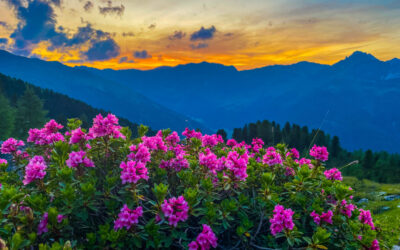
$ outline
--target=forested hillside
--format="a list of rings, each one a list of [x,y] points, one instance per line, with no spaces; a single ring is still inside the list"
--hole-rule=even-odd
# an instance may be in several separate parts
[[[350,152],[341,147],[339,137],[330,135],[321,130],[314,129],[310,129],[306,126],[301,127],[299,125],[287,123],[283,126],[274,122],[265,120],[248,124],[241,128],[234,128],[232,137],[238,141],[245,141],[250,144],[253,138],[261,138],[268,145],[274,145],[281,142],[296,148],[305,156],[309,150],[314,144],[327,146],[330,156],[327,165],[330,167],[335,167],[339,168],[355,161],[359,161],[359,163],[344,167],[341,171],[346,175],[351,176],[355,176],[361,179],[368,179],[379,182],[392,183],[400,183],[400,154],[391,154],[385,151],[373,152],[370,150],[363,151],[361,150]],[[220,135],[225,133],[221,130],[219,130]]]
[[[0,115],[1,119],[0,128],[0,141],[11,136],[26,139],[28,129],[34,127],[40,127],[49,119],[55,119],[59,122],[65,125],[68,118],[73,117],[81,119],[83,127],[87,128],[91,122],[91,119],[100,113],[106,114],[107,111],[95,108],[83,102],[71,98],[65,95],[54,92],[50,90],[37,87],[23,81],[0,74]],[[123,126],[129,126],[135,137],[137,132],[137,125],[126,119],[120,117],[120,124]]]

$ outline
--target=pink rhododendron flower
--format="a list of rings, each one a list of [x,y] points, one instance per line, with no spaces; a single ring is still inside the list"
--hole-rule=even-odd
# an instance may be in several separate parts
[[[173,132],[166,137],[165,140],[169,145],[173,146],[178,145],[176,144],[180,142],[180,138],[177,132],[173,131],[175,132]]]
[[[57,217],[57,222],[59,223],[63,222],[61,221],[63,220],[67,217],[61,214],[60,213]]]
[[[240,154],[236,151],[230,151],[226,159],[225,164],[226,169],[231,171],[235,177],[236,178],[241,181],[244,181],[247,177],[247,166],[249,157],[247,153],[242,154],[244,155],[238,155]]]
[[[278,204],[279,205],[276,205],[273,211],[273,216],[274,217],[269,220],[271,224],[270,228],[271,232],[274,236],[278,233],[282,232],[285,228],[287,230],[291,230],[294,228],[294,224],[292,218],[292,217],[294,213],[295,212],[290,209],[285,209],[283,206]]]
[[[127,162],[121,162],[120,167],[122,170],[120,178],[121,178],[122,182],[122,184],[129,183],[136,183],[141,179],[149,180],[148,179],[148,171],[144,163],[143,163],[139,161],[129,161]]]
[[[138,224],[139,220],[139,219],[143,214],[143,210],[141,206],[140,206],[135,209],[129,209],[127,205],[125,203],[122,209],[121,209],[119,214],[118,215],[118,219],[114,221],[114,230],[116,231],[125,227],[128,231],[134,224]]]
[[[207,250],[211,248],[211,246],[216,249],[217,245],[217,240],[218,240],[211,228],[211,227],[205,224],[203,224],[203,231],[197,236],[196,241],[192,241],[188,246],[190,250],[198,250],[196,249]]]
[[[340,210],[342,214],[346,215],[349,218],[351,218],[352,214],[352,210],[353,212],[357,207],[354,205],[350,203],[346,203],[348,202],[346,200],[342,200],[341,205],[341,210]]]
[[[285,176],[294,176],[295,174],[295,170],[294,169],[290,167],[286,167],[285,172]]]
[[[259,151],[263,146],[264,145],[264,141],[262,139],[258,138],[254,138],[252,141],[253,150],[256,152],[260,152]]]
[[[34,128],[35,129],[30,129],[28,133],[29,135],[28,140],[26,141],[35,143],[37,145],[49,145],[58,141],[64,141],[64,137],[58,130],[62,129],[64,127],[60,124],[59,124],[54,120],[50,120],[49,122],[45,124],[44,128],[40,129]]]
[[[221,135],[218,135],[215,134],[211,135],[205,135],[201,138],[202,142],[202,146],[205,147],[213,147],[217,145],[219,143],[223,143],[223,139],[222,139]]]
[[[109,136],[115,138],[121,138],[125,139],[125,136],[120,132],[121,126],[118,125],[118,119],[115,115],[111,114],[109,114],[105,117],[104,117],[100,114],[98,114],[93,120],[93,124],[91,128],[89,129],[89,133],[92,138],[96,138],[100,137]]]
[[[131,160],[139,161],[143,163],[146,163],[150,161],[151,157],[150,151],[149,150],[146,146],[141,143],[142,144],[136,145],[132,145],[130,146],[130,150],[132,153],[128,155],[128,159]]]
[[[379,243],[377,239],[375,239],[375,241],[374,239],[370,248],[367,249],[369,250],[380,250],[380,248]]]
[[[316,224],[319,225],[321,221],[321,220],[329,224],[331,224],[333,223],[332,219],[333,215],[333,213],[330,209],[329,211],[320,215],[313,211],[310,215],[313,219]]]
[[[199,154],[199,164],[206,167],[214,174],[216,174],[217,167],[218,161],[217,156],[208,148],[206,148],[205,153],[201,152]]]
[[[266,164],[270,166],[275,165],[281,165],[283,162],[281,155],[274,149],[276,148],[270,147],[267,150],[266,154],[263,157],[263,163]]]
[[[82,151],[80,151],[76,152],[74,151],[69,154],[69,159],[66,160],[66,163],[68,167],[72,168],[76,168],[80,165],[82,165],[86,167],[95,167],[94,162],[86,156],[86,152]]]
[[[167,152],[167,147],[164,142],[162,136],[156,135],[157,136],[150,137],[144,136],[142,137],[143,145],[147,147],[150,151],[156,151],[158,150],[162,151]]]
[[[1,159],[0,157],[0,166],[6,166],[8,163],[9,162],[5,159]]]
[[[300,157],[299,152],[296,148],[294,148],[290,149],[286,154],[286,157],[291,157],[293,159],[298,159]]]
[[[47,166],[42,156],[34,156],[29,162],[27,166],[25,168],[25,174],[23,182],[24,186],[30,183],[36,179],[43,179],[46,174],[46,170]]]
[[[226,144],[228,146],[234,147],[235,146],[238,144],[236,140],[234,139],[229,139]]]
[[[21,140],[17,140],[13,138],[10,138],[8,139],[2,143],[1,148],[1,153],[4,154],[11,154],[17,151],[18,148],[25,145],[23,141]]]
[[[46,232],[48,232],[47,223],[48,225],[48,214],[49,213],[45,212],[42,218],[39,223],[37,231],[37,234],[40,235]]]
[[[323,162],[328,160],[328,156],[329,154],[326,147],[322,146],[318,146],[314,145],[311,149],[310,151],[310,155],[316,159],[321,161]]]
[[[369,225],[371,228],[372,229],[374,230],[375,228],[371,215],[370,211],[368,210],[359,209],[360,212],[359,219],[361,222],[361,223]]]
[[[81,141],[85,141],[86,139],[86,135],[82,130],[81,128],[77,128],[77,129],[71,131],[71,135],[69,143],[72,144],[80,143]]]
[[[46,134],[50,134],[58,132],[58,130],[62,129],[63,127],[63,125],[59,124],[54,120],[53,119],[51,120],[47,123],[46,123],[44,127],[44,131]]]
[[[176,227],[178,222],[181,221],[185,221],[188,217],[189,206],[183,196],[179,196],[178,198],[173,197],[168,200],[164,200],[164,202],[161,206],[161,209],[165,216],[168,220],[169,221],[169,225]]]
[[[311,168],[315,167],[311,164],[311,160],[309,159],[303,158],[299,159],[301,160],[295,159],[295,162],[299,164],[300,166],[300,167],[304,165],[308,165],[310,169]]]
[[[182,133],[183,136],[187,137],[187,139],[196,138],[200,140],[202,139],[202,134],[201,132],[197,132],[194,130],[189,130],[187,127]]]
[[[183,157],[187,154],[183,151],[180,151],[174,158],[167,160],[162,160],[159,167],[161,168],[168,169],[172,169],[176,171],[177,172],[181,171],[184,168],[189,168],[189,163],[187,159]]]
[[[338,180],[342,181],[342,179],[343,179],[340,171],[336,168],[332,168],[332,169],[324,171],[324,174],[328,180]]]

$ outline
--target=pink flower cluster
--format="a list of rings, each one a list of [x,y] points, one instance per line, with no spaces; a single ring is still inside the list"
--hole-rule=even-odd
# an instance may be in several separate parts
[[[164,203],[161,205],[161,209],[165,216],[168,220],[169,221],[169,225],[176,227],[178,222],[187,220],[188,216],[189,207],[187,202],[186,201],[183,196],[179,196],[178,198],[174,197],[170,198],[168,201],[164,199]]]
[[[24,186],[30,183],[36,179],[43,179],[46,174],[46,170],[47,166],[42,156],[34,156],[29,162],[27,166],[25,168],[25,174],[23,182]]]
[[[141,143],[142,144],[136,145],[131,145],[130,148],[131,153],[127,156],[129,160],[139,161],[140,162],[145,163],[145,164],[151,160],[151,155],[148,148]]]
[[[252,141],[253,150],[256,152],[259,152],[260,149],[263,148],[264,142],[262,139],[258,138],[254,138]]]
[[[8,163],[9,162],[5,159],[1,159],[0,157],[0,166],[4,166],[2,165],[6,166]]]
[[[89,130],[89,136],[93,138],[103,137],[107,136],[115,138],[121,138],[125,139],[125,136],[120,132],[121,126],[118,125],[118,119],[115,115],[111,114],[109,114],[105,117],[104,117],[100,114],[98,114],[93,120],[93,124],[91,128]]]
[[[162,160],[159,167],[162,168],[171,170],[171,169],[176,171],[177,172],[178,172],[185,168],[189,168],[189,163],[187,159],[185,158],[186,154],[186,152],[179,146],[181,145],[177,145],[177,147],[171,149],[174,151],[175,155],[175,157],[168,160]]]
[[[162,151],[167,152],[167,147],[164,142],[161,133],[159,133],[155,136],[151,137],[144,136],[142,137],[143,145],[147,147],[150,151],[155,151],[159,150]]]
[[[201,132],[197,132],[194,130],[189,130],[187,127],[183,133],[182,131],[182,135],[183,135],[188,138],[186,139],[196,138],[200,140],[202,139],[202,134]]]
[[[293,230],[294,225],[292,217],[294,213],[291,208],[285,209],[284,206],[277,204],[274,209],[274,214],[272,218],[268,221],[272,224],[271,225],[270,227],[272,235],[276,236],[276,234],[281,232],[285,229],[289,230]]]
[[[176,146],[180,141],[180,139],[178,133],[174,131],[175,132],[173,132],[166,137],[165,140],[168,144],[172,146]]]
[[[71,131],[71,135],[69,143],[72,144],[76,144],[81,142],[86,141],[87,137],[85,133],[83,132],[81,128],[77,128],[77,129]]]
[[[328,160],[328,156],[329,154],[326,147],[322,146],[317,146],[315,145],[311,148],[310,152],[310,156],[314,157],[317,160],[319,160],[323,162]]]
[[[196,241],[192,241],[188,246],[189,250],[198,250],[196,249],[207,250],[211,248],[211,246],[216,249],[217,245],[217,240],[218,240],[211,228],[211,227],[205,224],[203,224],[203,231],[197,236]]]
[[[59,132],[58,131],[64,127],[60,124],[59,124],[54,120],[50,120],[49,122],[45,124],[44,128],[40,129],[34,128],[35,129],[30,129],[28,133],[29,135],[27,139],[28,142],[32,142],[37,145],[48,145],[58,141],[64,141],[64,136]]]
[[[341,205],[341,210],[340,210],[342,214],[346,215],[349,219],[350,217],[351,219],[352,213],[357,207],[354,205],[350,203],[349,202],[348,204],[346,200],[342,200]]]
[[[371,229],[375,230],[375,228],[371,215],[370,211],[368,210],[359,209],[360,212],[359,219],[361,222],[361,223],[369,225],[371,228]]]
[[[216,171],[217,169],[218,160],[217,157],[208,147],[205,151],[205,153],[201,152],[199,154],[199,165],[207,167],[215,176],[217,173]]]
[[[241,181],[244,181],[247,177],[247,168],[249,157],[247,153],[245,153],[241,155],[236,151],[230,151],[226,159],[225,164],[226,169],[231,171],[235,177],[236,178]]]
[[[293,159],[299,159],[300,155],[298,150],[295,148],[290,149],[286,154],[286,157],[291,157]]]
[[[376,239],[372,241],[371,247],[368,248],[368,250],[380,250],[380,248],[379,243],[377,239]]]
[[[126,162],[121,162],[120,167],[122,170],[120,178],[121,178],[122,182],[122,184],[129,183],[136,183],[141,179],[149,180],[148,179],[148,171],[145,164],[139,161],[130,161]]]
[[[82,165],[86,167],[95,167],[94,162],[86,156],[86,152],[84,151],[77,151],[79,152],[72,151],[69,155],[69,159],[66,160],[66,165],[71,168],[76,168],[80,165]]]
[[[8,139],[2,143],[1,148],[1,153],[4,154],[10,154],[15,153],[18,149],[20,147],[25,145],[23,141],[21,140],[17,140],[13,138],[10,138]]]
[[[127,205],[125,203],[122,209],[121,209],[119,214],[118,215],[118,219],[114,221],[114,230],[116,231],[125,227],[128,231],[134,224],[138,224],[139,220],[139,219],[143,214],[143,210],[141,206],[140,206],[135,209],[129,209]]]
[[[46,211],[43,216],[38,225],[37,234],[40,235],[44,233],[48,232],[47,223],[48,225],[48,214]]]
[[[226,144],[228,146],[233,147],[237,145],[238,144],[236,140],[234,139],[229,139]]]
[[[266,153],[263,157],[263,163],[269,165],[269,166],[276,165],[281,165],[283,162],[281,155],[278,153],[274,147],[270,147],[268,148]]]
[[[330,224],[334,223],[332,221],[333,213],[330,209],[329,211],[320,215],[313,211],[312,212],[310,215],[313,219],[316,224],[319,225],[321,221],[321,220],[329,224]]]
[[[301,160],[295,159],[295,162],[299,164],[300,166],[307,165],[310,167],[308,168],[312,168],[315,167],[311,164],[311,160],[309,159],[303,158],[299,159]]]
[[[337,180],[342,181],[342,179],[343,179],[340,171],[336,168],[332,168],[332,169],[324,171],[324,174],[328,180]]]
[[[213,147],[219,144],[224,142],[221,136],[221,135],[214,134],[212,135],[204,135],[202,138],[202,146],[205,147],[210,146],[208,147]]]
[[[292,218],[293,214],[294,216],[294,212],[290,209],[285,209],[284,206],[277,204],[279,205],[276,205],[273,211],[273,216],[274,217],[269,220],[271,224],[270,228],[271,232],[274,236],[278,233],[282,232],[285,228],[287,230],[291,230],[294,228],[294,224]]]

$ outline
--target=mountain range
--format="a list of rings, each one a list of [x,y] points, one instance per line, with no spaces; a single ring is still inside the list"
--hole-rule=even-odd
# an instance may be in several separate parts
[[[330,134],[339,136],[343,147],[349,150],[362,149],[385,150],[400,153],[400,59],[381,61],[369,54],[357,51],[346,58],[332,65],[326,65],[308,62],[301,62],[290,65],[275,65],[250,70],[238,71],[235,67],[209,63],[187,64],[174,67],[162,67],[145,71],[133,69],[126,70],[98,69],[83,67],[69,67],[57,62],[50,62],[17,56],[0,50],[0,72],[32,83],[36,85],[54,90],[86,102],[93,106],[110,110],[135,122],[145,123],[157,129],[168,127],[179,130],[186,126],[200,128],[207,131],[223,128],[229,131],[246,123],[267,119],[282,123],[289,122],[322,129]]]

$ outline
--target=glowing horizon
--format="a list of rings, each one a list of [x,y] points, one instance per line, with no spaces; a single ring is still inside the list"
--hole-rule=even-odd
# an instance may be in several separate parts
[[[368,3],[359,0],[347,1],[288,0],[274,1],[253,0],[219,1],[207,0],[203,1],[155,0],[145,2],[133,0],[129,1],[81,0],[58,1],[54,0],[0,0],[0,48],[20,55],[38,57],[45,60],[57,61],[70,66],[82,65],[102,69],[106,68],[119,69],[138,69],[145,70],[165,66],[175,66],[181,64],[207,62],[235,66],[239,71],[278,64],[286,65],[304,61],[326,64],[332,64],[344,58],[357,50],[367,52],[384,61],[400,56],[400,30],[396,28],[400,25],[400,4],[388,0],[377,3]]]

